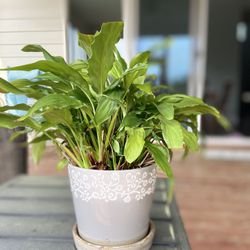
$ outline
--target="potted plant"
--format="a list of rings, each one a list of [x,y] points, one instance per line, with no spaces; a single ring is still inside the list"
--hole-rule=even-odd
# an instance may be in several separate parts
[[[198,142],[197,115],[209,114],[219,118],[219,112],[214,108],[204,103],[201,99],[180,94],[162,94],[155,96],[146,74],[148,65],[149,52],[144,52],[137,55],[127,64],[116,49],[116,45],[123,30],[123,22],[111,22],[102,24],[101,30],[92,35],[79,34],[79,45],[86,51],[87,59],[67,64],[63,58],[53,56],[39,45],[27,45],[22,50],[26,52],[42,52],[45,59],[26,65],[9,68],[4,70],[19,70],[28,71],[36,69],[41,70],[41,74],[33,80],[21,79],[10,82],[0,79],[0,92],[5,93],[13,93],[19,95],[24,95],[35,100],[33,105],[22,104],[0,107],[0,126],[5,128],[26,127],[25,132],[34,132],[34,139],[30,142],[33,148],[33,158],[38,161],[44,149],[46,141],[52,141],[62,155],[62,159],[58,165],[59,169],[67,164],[73,197],[79,235],[84,239],[95,244],[108,245],[122,245],[137,242],[148,234],[150,207],[151,207],[156,177],[156,169],[154,163],[172,180],[173,174],[169,163],[173,149],[184,148],[185,152],[198,150]],[[10,109],[26,111],[26,115],[18,116],[8,113]]]

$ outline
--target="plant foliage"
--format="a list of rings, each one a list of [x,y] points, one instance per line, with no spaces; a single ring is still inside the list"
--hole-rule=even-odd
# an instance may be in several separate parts
[[[144,52],[137,55],[127,64],[116,49],[116,45],[123,30],[123,22],[103,23],[100,31],[93,35],[79,34],[79,44],[85,51],[88,57],[86,61],[80,60],[68,65],[62,57],[55,57],[38,45],[29,45],[24,47],[22,51],[43,53],[44,60],[29,64],[10,68],[4,70],[17,70],[28,71],[37,69],[43,72],[33,81],[21,79],[9,82],[0,78],[0,92],[27,96],[36,100],[33,106],[21,105],[0,107],[0,126],[5,128],[26,127],[26,131],[35,131],[35,138],[30,142],[33,146],[33,158],[37,163],[44,149],[46,141],[52,141],[63,155],[62,160],[57,167],[61,168],[69,162],[82,168],[91,168],[103,170],[115,170],[128,169],[147,166],[155,162],[166,174],[170,178],[174,177],[169,164],[172,149],[184,148],[186,152],[198,150],[198,142],[197,115],[209,114],[219,118],[219,112],[214,108],[204,103],[201,99],[179,94],[164,94],[155,96],[146,75],[148,64],[149,52]],[[23,110],[27,112],[24,116],[20,117],[7,113],[11,109]]]

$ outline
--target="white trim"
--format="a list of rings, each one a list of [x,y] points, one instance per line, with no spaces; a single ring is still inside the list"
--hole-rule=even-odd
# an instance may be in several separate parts
[[[122,18],[124,22],[124,31],[123,35],[125,54],[124,56],[126,61],[129,62],[136,53],[137,51],[137,44],[139,33],[139,0],[122,0],[122,6],[121,4],[122,12]]]
[[[207,146],[226,146],[228,147],[233,146],[246,147],[250,147],[250,137],[244,136],[233,136],[227,135],[229,136],[206,136],[206,137],[202,139],[202,143],[206,145]]]
[[[68,23],[68,17],[69,1],[67,0],[63,0],[62,5],[62,16],[63,32],[64,48],[64,57],[67,62],[68,62],[69,58],[68,41]]]
[[[193,40],[193,46],[192,51],[193,49],[192,64],[192,71],[189,78],[188,83],[188,94],[194,96],[202,98],[204,93],[205,80],[206,74],[207,45],[208,28],[209,6],[209,0],[191,0],[190,5],[190,9],[189,32]]]
[[[220,150],[214,150],[210,149],[208,150],[204,150],[202,153],[205,158],[210,159],[222,160],[239,161],[249,161],[250,159],[250,151],[248,150],[224,150],[226,149]]]

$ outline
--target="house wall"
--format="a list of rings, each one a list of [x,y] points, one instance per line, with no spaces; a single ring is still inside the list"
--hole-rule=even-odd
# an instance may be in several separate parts
[[[10,66],[23,64],[32,62],[42,58],[41,53],[22,52],[21,49],[25,44],[39,44],[43,46],[53,54],[60,55],[66,57],[65,30],[66,17],[65,12],[65,0],[0,0],[0,65],[5,67]]]
[[[27,44],[40,44],[52,54],[67,57],[66,48],[66,0],[0,0],[0,68],[29,63],[42,59],[43,55],[40,53],[22,52],[21,49]],[[0,181],[7,180],[24,171],[24,169],[20,169],[22,164],[20,162],[21,156],[24,160],[24,153],[13,144],[0,143],[0,159],[3,159],[3,164],[0,163],[0,168],[3,174]],[[0,94],[0,106],[3,105],[5,100],[4,96]],[[0,70],[0,77],[7,78],[6,72]],[[7,130],[1,129],[0,133],[5,135]],[[13,158],[9,155],[17,156]]]

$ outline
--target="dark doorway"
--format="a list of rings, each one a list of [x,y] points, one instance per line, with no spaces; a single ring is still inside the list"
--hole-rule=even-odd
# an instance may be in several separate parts
[[[243,22],[242,24],[245,26],[245,31],[246,35],[244,41],[241,42],[241,71],[240,92],[240,115],[240,123],[239,130],[242,134],[250,136],[250,10],[244,13]]]

